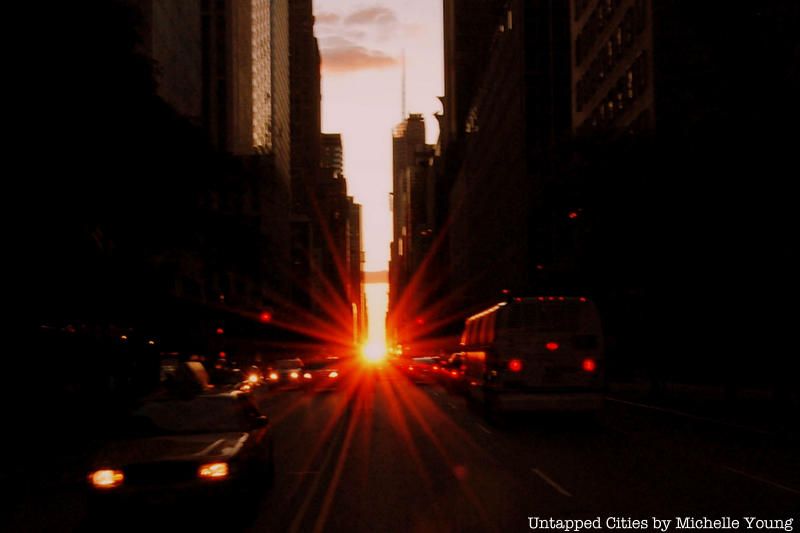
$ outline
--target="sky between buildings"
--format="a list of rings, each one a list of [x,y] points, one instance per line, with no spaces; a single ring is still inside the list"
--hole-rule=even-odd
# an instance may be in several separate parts
[[[371,1],[345,0],[314,0],[315,34],[318,38],[322,59],[322,127],[324,132],[341,132],[344,154],[344,169],[348,182],[348,193],[363,205],[362,224],[367,272],[388,269],[389,251],[392,231],[389,194],[392,188],[392,130],[402,119],[403,97],[402,66],[405,55],[405,113],[422,113],[425,118],[428,143],[434,143],[438,135],[438,126],[433,114],[442,110],[437,97],[443,95],[442,4],[440,0]]]

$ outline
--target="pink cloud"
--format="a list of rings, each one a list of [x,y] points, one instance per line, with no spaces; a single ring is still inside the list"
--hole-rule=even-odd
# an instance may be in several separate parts
[[[341,47],[321,50],[322,60],[322,69],[330,73],[339,73],[375,69],[381,69],[393,67],[399,63],[397,59],[377,50],[371,50],[360,46],[353,45]]]
[[[388,8],[378,6],[374,7],[362,9],[351,14],[344,20],[345,24],[393,24],[397,22],[397,18],[394,12]]]
[[[316,24],[325,25],[331,25],[339,23],[340,17],[338,14],[328,12],[324,12],[315,15],[314,19]]]

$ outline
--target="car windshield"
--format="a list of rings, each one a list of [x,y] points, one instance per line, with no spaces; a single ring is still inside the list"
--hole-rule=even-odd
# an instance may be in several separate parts
[[[146,403],[132,413],[133,417],[132,425],[141,432],[164,434],[207,433],[248,431],[251,426],[250,421],[259,414],[254,410],[248,413],[234,398],[226,396],[202,396],[189,399],[172,399]]]

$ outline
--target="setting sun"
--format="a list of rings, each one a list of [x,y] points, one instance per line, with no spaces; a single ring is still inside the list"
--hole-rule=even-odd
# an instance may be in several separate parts
[[[383,360],[386,356],[386,332],[385,325],[388,297],[388,283],[384,282],[372,282],[365,284],[365,289],[369,319],[368,340],[361,348],[361,353],[365,360],[369,362],[378,362]]]
[[[362,347],[362,354],[366,361],[371,362],[380,362],[385,358],[386,354],[386,348],[382,343],[378,342],[371,342]]]

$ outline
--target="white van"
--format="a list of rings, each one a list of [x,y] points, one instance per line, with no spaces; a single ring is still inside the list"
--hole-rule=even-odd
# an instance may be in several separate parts
[[[513,299],[496,305],[468,318],[461,340],[465,361],[465,377],[468,396],[484,403],[489,414],[502,411],[597,411],[603,406],[603,340],[602,329],[596,306],[586,298],[576,297],[539,296]]]

